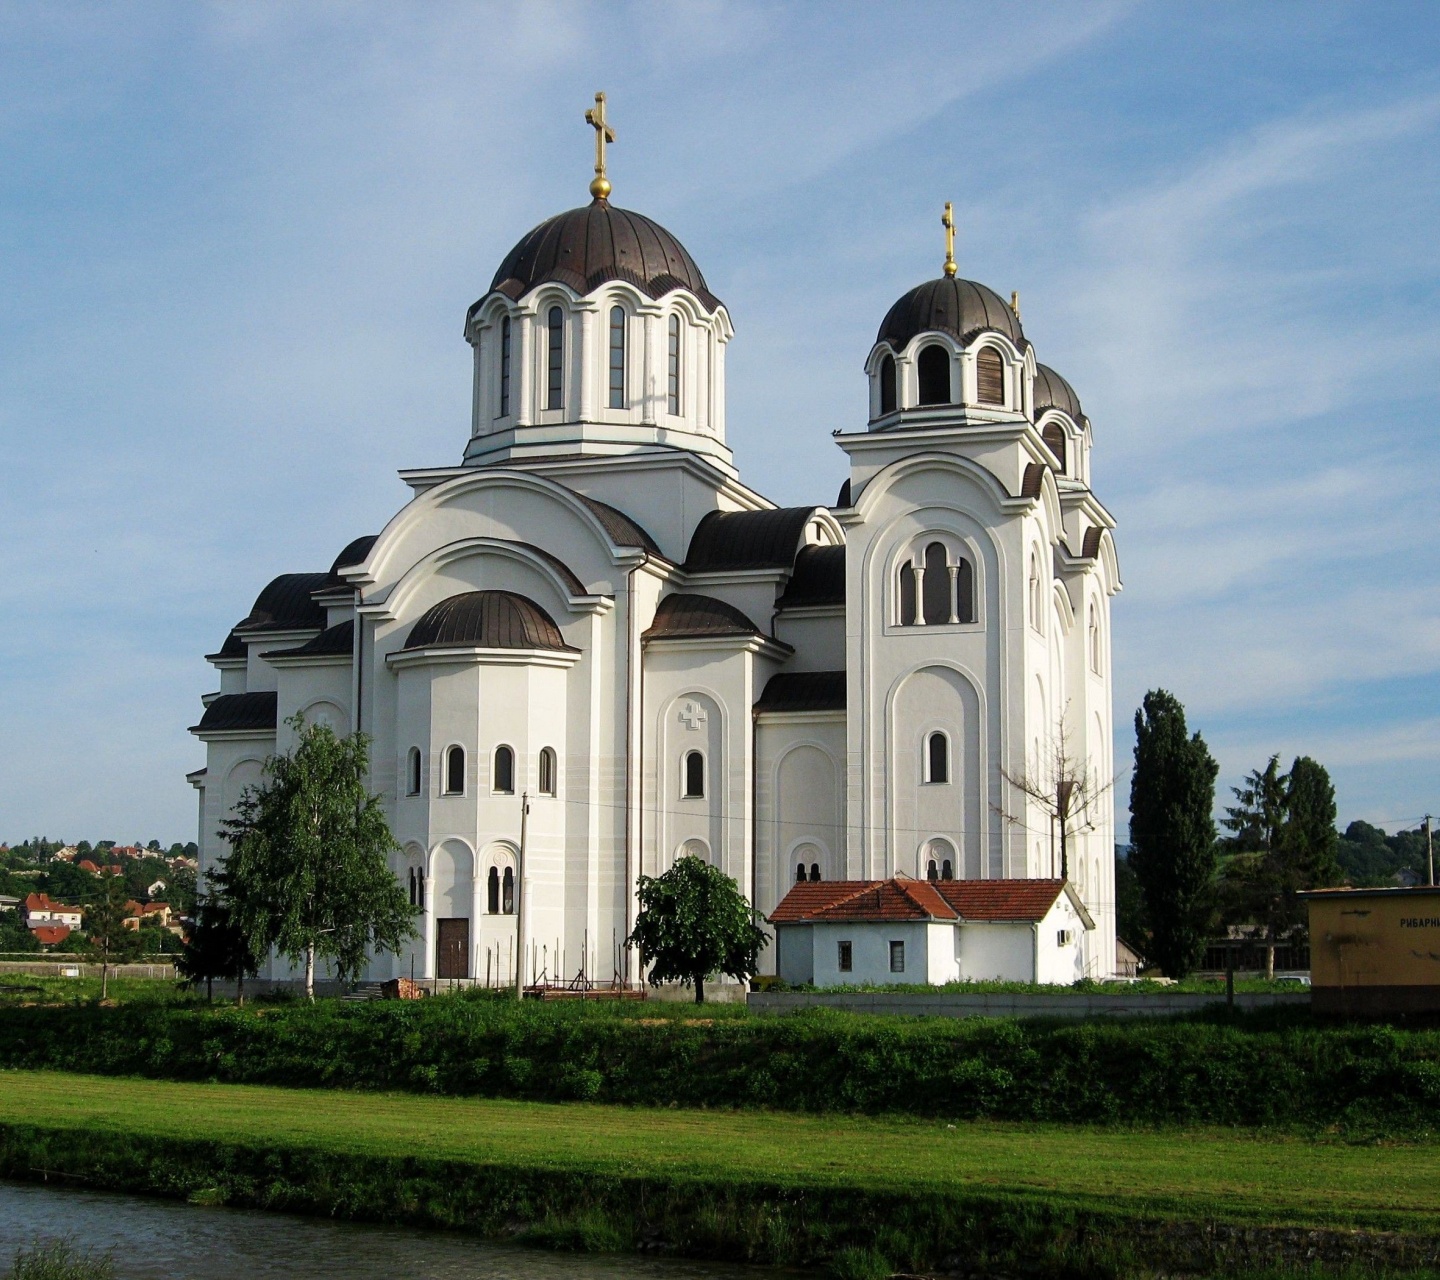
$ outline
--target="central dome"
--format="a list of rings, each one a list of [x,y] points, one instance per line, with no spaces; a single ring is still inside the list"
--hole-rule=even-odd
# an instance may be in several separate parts
[[[709,290],[695,260],[673,235],[651,219],[596,198],[590,205],[566,211],[539,224],[518,242],[503,261],[492,282],[491,293],[498,291],[516,302],[539,284],[554,282],[563,283],[582,296],[612,279],[629,282],[656,300],[677,289],[689,290],[711,312],[722,304]]]
[[[876,343],[888,342],[898,353],[919,333],[935,331],[947,333],[963,344],[982,331],[1000,332],[1023,350],[1026,341],[1019,320],[1012,308],[995,292],[983,284],[948,276],[926,282],[908,291],[891,307],[880,327]]]

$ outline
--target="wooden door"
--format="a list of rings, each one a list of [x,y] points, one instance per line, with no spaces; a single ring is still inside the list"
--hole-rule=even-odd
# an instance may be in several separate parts
[[[468,964],[470,947],[470,923],[468,918],[445,918],[437,920],[437,974],[440,979],[469,978]]]

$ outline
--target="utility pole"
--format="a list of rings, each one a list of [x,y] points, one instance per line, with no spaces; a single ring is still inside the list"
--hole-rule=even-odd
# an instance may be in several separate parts
[[[1432,888],[1436,885],[1433,846],[1433,826],[1432,815],[1427,814],[1423,817],[1427,843],[1428,883]]]
[[[528,791],[522,793],[522,809],[516,881],[517,961],[515,968],[515,995],[518,1002],[523,996],[525,917],[526,894],[524,884],[528,808]]]

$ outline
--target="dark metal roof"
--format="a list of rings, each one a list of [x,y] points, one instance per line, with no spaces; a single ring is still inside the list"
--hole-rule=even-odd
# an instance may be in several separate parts
[[[1034,415],[1037,419],[1044,411],[1053,408],[1066,412],[1076,423],[1082,422],[1083,414],[1078,397],[1068,381],[1048,366],[1037,364],[1033,388]]]
[[[474,647],[574,651],[565,642],[557,625],[543,608],[528,598],[509,591],[488,590],[464,593],[447,598],[429,609],[413,626],[404,646],[406,650],[436,647]]]
[[[846,671],[832,671],[782,673],[771,677],[754,709],[758,712],[787,712],[844,710],[846,706]]]
[[[610,537],[617,545],[641,548],[658,556],[664,557],[658,546],[648,533],[629,517],[614,507],[582,494],[576,493],[576,497],[594,513]]]
[[[851,479],[847,478],[842,484],[835,504],[836,508],[850,508],[853,504]]]
[[[678,593],[665,597],[659,604],[652,624],[642,635],[642,639],[663,638],[683,638],[722,635],[758,635],[762,634],[752,621],[739,609],[722,600],[699,594]]]
[[[572,595],[582,595],[587,593],[587,587],[570,568],[556,556],[542,548],[527,542],[517,541],[512,544],[539,556],[552,566],[565,582],[568,589]]]
[[[920,333],[936,331],[946,333],[963,342],[986,330],[1005,334],[1021,349],[1026,345],[1019,318],[1000,296],[983,284],[951,277],[942,277],[919,285],[902,296],[890,309],[880,327],[876,342],[888,342],[898,351]]]
[[[1046,469],[1044,464],[1036,462],[1028,464],[1024,473],[1020,497],[1035,498],[1040,496],[1043,488],[1043,479]]]
[[[788,568],[793,565],[805,526],[819,507],[796,507],[756,511],[728,512],[711,512],[703,518],[692,536],[684,568],[690,573],[771,568]]]
[[[780,608],[820,605],[843,604],[846,598],[845,564],[846,554],[844,546],[804,546],[796,556],[794,572],[776,606]]]
[[[351,541],[338,555],[332,565],[327,576],[330,585],[348,585],[338,576],[341,569],[362,563],[368,555],[379,535],[365,535]]]
[[[206,708],[199,724],[191,727],[194,732],[216,732],[221,731],[275,729],[277,722],[277,692],[270,691],[220,695]]]
[[[656,300],[677,289],[688,289],[710,312],[721,304],[708,288],[696,262],[672,234],[650,219],[597,198],[591,204],[550,217],[526,234],[507,255],[489,287],[516,301],[544,282],[564,283],[582,297],[610,280],[626,280]]]
[[[243,632],[316,628],[324,629],[326,619],[325,610],[311,599],[312,593],[323,589],[329,581],[329,573],[298,573],[280,575],[269,583],[257,597],[249,615],[237,625],[236,630]]]
[[[1093,559],[1098,556],[1104,529],[1099,526],[1092,526],[1086,529],[1083,541],[1082,554],[1084,558]]]
[[[233,629],[227,636],[220,649],[215,653],[206,655],[207,660],[245,658],[247,654],[247,649],[243,640]]]
[[[328,628],[301,646],[291,649],[272,651],[261,655],[267,658],[274,656],[291,657],[330,655],[353,655],[355,622],[351,619]]]

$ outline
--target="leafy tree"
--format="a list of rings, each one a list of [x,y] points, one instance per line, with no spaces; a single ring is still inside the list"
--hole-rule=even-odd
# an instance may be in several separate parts
[[[1340,877],[1338,858],[1338,834],[1335,827],[1337,810],[1333,784],[1326,769],[1311,757],[1303,756],[1293,760],[1288,777],[1286,797],[1286,820],[1281,843],[1287,858],[1307,887],[1323,887],[1336,884]]]
[[[176,962],[177,970],[191,983],[202,981],[206,983],[207,1000],[213,1000],[213,981],[217,979],[237,981],[238,1004],[244,1004],[244,979],[258,972],[259,959],[249,945],[249,940],[233,919],[228,905],[216,887],[199,903],[195,922]]]
[[[377,797],[367,794],[368,740],[362,734],[341,738],[325,725],[306,725],[299,715],[290,720],[299,740],[292,752],[267,761],[267,780],[258,788],[247,788],[232,819],[221,825],[232,850],[218,881],[235,921],[258,956],[275,947],[293,963],[304,961],[307,998],[313,1000],[316,955],[332,958],[342,979],[354,981],[360,975],[369,950],[396,951],[416,933],[413,922],[417,909],[407,902],[404,889],[389,868],[386,856],[398,847]]]
[[[1264,771],[1252,771],[1246,778],[1243,786],[1231,789],[1238,802],[1236,806],[1227,808],[1221,825],[1231,832],[1230,846],[1240,852],[1266,852],[1276,846],[1285,821],[1288,777],[1279,773],[1279,755],[1272,755]]]
[[[125,927],[127,895],[123,877],[107,872],[100,877],[100,892],[83,916],[86,935],[82,953],[99,961],[102,968],[102,1000],[108,997],[108,980],[110,967],[131,958],[140,952],[140,941],[137,932]]]
[[[1203,957],[1209,912],[1209,889],[1215,866],[1214,783],[1219,770],[1199,732],[1189,736],[1182,704],[1166,690],[1149,691],[1135,717],[1136,741],[1131,791],[1131,864],[1138,880],[1151,931],[1150,957],[1172,978],[1187,977]]]
[[[37,952],[42,949],[41,944],[34,934],[23,922],[16,911],[7,911],[0,914],[0,953],[23,952]]]
[[[1148,957],[1150,931],[1145,918],[1145,907],[1138,877],[1128,857],[1117,848],[1115,860],[1116,926],[1118,936]]]
[[[637,892],[641,908],[627,943],[640,949],[642,970],[648,965],[650,981],[679,980],[684,986],[694,985],[696,1004],[704,1002],[704,979],[720,972],[744,982],[756,972],[759,952],[768,942],[768,937],[755,921],[755,913],[732,878],[696,856],[680,857],[669,871],[658,877],[640,876]]]

